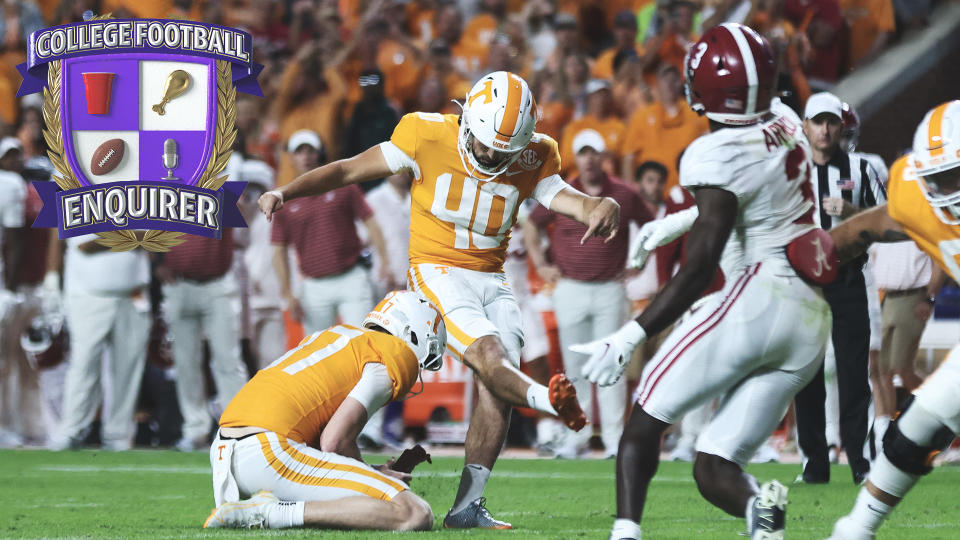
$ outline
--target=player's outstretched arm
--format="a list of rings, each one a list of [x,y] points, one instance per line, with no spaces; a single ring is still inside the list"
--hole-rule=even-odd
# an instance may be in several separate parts
[[[614,238],[619,228],[620,222],[620,205],[613,199],[609,197],[591,197],[569,186],[560,191],[550,203],[550,210],[562,214],[589,227],[581,241],[581,245],[591,236],[605,237],[605,242],[608,242]]]
[[[883,204],[862,212],[829,231],[838,253],[841,264],[849,261],[863,254],[873,242],[895,242],[911,240],[898,223],[889,216],[887,205]]]
[[[696,198],[699,215],[691,228],[687,242],[687,260],[676,275],[672,278],[637,319],[629,321],[613,334],[589,343],[570,346],[572,351],[590,355],[580,372],[588,381],[604,386],[609,386],[618,380],[630,359],[634,349],[646,340],[647,336],[656,334],[671,324],[697,300],[713,279],[719,261],[737,217],[738,202],[734,194],[722,189],[711,187],[702,187],[696,190]]]
[[[703,293],[712,281],[725,246],[729,238],[737,217],[738,203],[735,195],[723,189],[711,187],[702,187],[695,190],[695,197],[699,214],[687,237],[687,250],[686,261],[674,277],[670,279],[637,320],[648,335],[655,335],[677,320]]]
[[[328,163],[305,173],[295,179],[290,183],[275,190],[264,193],[258,201],[258,206],[270,221],[273,213],[280,210],[285,202],[297,198],[322,194],[350,184],[386,177],[393,173],[386,161],[378,144],[355,156]]]

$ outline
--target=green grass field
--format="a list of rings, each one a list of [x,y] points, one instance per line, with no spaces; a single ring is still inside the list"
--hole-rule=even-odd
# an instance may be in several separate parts
[[[106,537],[119,538],[221,538],[259,535],[316,537],[319,531],[206,531],[200,528],[212,505],[208,459],[205,453],[184,454],[170,451],[96,452],[0,451],[0,538]],[[438,528],[430,533],[409,533],[441,538],[481,538],[606,539],[615,509],[612,461],[501,460],[487,489],[488,505],[494,515],[514,523],[514,531],[446,531]],[[651,488],[651,495],[643,524],[645,539],[735,538],[745,528],[741,520],[727,516],[701,499],[692,480],[690,464],[663,463]],[[956,490],[960,489],[960,467],[942,467],[927,477],[894,514],[879,538],[941,539],[960,538],[960,507]],[[792,539],[822,539],[829,535],[834,519],[850,510],[856,491],[844,466],[833,470],[833,483],[827,486],[791,485],[787,535]],[[438,526],[454,495],[462,459],[440,458],[420,467],[411,487],[433,504]],[[762,480],[776,478],[789,486],[799,469],[799,465],[756,465],[750,470]],[[395,533],[322,532],[319,536],[335,538],[395,538]]]

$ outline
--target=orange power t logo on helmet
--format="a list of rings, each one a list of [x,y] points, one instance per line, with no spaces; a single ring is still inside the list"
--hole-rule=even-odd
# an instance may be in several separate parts
[[[489,103],[493,101],[492,80],[489,79],[484,82],[483,90],[473,95],[470,99],[468,105],[472,106],[473,102],[480,97],[485,97],[483,104]]]

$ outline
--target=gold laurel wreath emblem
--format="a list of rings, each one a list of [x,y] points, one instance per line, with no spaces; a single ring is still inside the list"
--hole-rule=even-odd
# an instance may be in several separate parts
[[[220,176],[230,158],[236,135],[235,119],[236,115],[236,90],[232,82],[230,62],[217,59],[216,63],[217,79],[217,121],[214,145],[206,168],[197,183],[198,187],[216,191],[227,181],[227,175]],[[43,115],[46,127],[43,134],[49,148],[48,156],[60,176],[53,176],[62,191],[82,187],[64,158],[61,124],[61,60],[48,63],[48,84],[44,91]],[[116,252],[128,251],[139,247],[151,252],[166,252],[187,240],[182,233],[171,231],[148,230],[139,232],[131,230],[100,232],[96,241]],[[97,18],[110,18],[110,14]]]

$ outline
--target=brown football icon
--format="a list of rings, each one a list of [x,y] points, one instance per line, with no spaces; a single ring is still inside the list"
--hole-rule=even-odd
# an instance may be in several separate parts
[[[117,138],[109,140],[103,143],[97,148],[92,156],[90,170],[95,175],[106,175],[118,167],[124,156],[125,144],[122,139]]]

